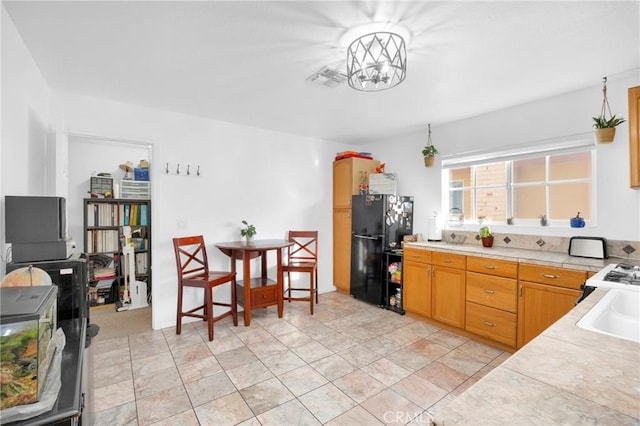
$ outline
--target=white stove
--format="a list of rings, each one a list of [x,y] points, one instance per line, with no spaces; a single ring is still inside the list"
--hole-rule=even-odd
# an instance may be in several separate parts
[[[640,291],[640,266],[627,263],[621,263],[617,264],[612,264],[608,265],[586,281],[585,286],[593,287],[616,288],[625,289],[633,291]]]

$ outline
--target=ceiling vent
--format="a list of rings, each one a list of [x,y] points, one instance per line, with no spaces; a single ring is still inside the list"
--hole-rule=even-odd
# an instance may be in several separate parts
[[[318,71],[307,78],[307,81],[322,85],[329,87],[334,87],[339,85],[345,82],[347,77],[346,74],[334,68],[328,66],[324,66],[323,68]]]

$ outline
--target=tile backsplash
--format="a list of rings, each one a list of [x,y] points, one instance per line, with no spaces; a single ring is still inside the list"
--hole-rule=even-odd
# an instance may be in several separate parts
[[[525,249],[552,252],[559,252],[568,253],[570,237],[541,236],[505,233],[494,233],[494,246],[499,247]],[[640,241],[612,240],[606,239],[608,257],[625,258],[636,260],[640,260]],[[443,240],[449,243],[458,244],[481,245],[481,239],[477,232],[447,229],[443,233]]]

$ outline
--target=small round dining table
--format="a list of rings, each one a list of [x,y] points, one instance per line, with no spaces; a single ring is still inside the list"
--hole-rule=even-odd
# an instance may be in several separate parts
[[[214,245],[230,258],[232,272],[236,274],[236,261],[241,260],[243,264],[243,271],[242,280],[236,280],[238,304],[244,307],[244,326],[249,326],[251,322],[251,311],[254,309],[277,305],[278,318],[282,318],[283,312],[283,249],[292,246],[293,242],[282,239],[265,239],[263,240],[254,240],[248,243],[244,241],[218,242]],[[268,277],[267,258],[267,252],[272,250],[276,251],[276,275],[275,280]],[[261,257],[261,271],[259,276],[252,278],[251,265],[251,260]]]

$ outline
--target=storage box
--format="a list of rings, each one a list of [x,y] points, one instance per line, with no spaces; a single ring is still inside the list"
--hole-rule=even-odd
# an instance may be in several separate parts
[[[369,194],[396,194],[397,188],[396,175],[393,173],[379,173],[375,174],[369,174]]]
[[[147,168],[134,168],[134,175],[135,181],[149,181],[149,169]]]
[[[0,408],[5,409],[13,406],[37,402],[40,398],[51,360],[54,353],[46,351],[57,326],[57,286],[50,286],[0,287],[0,370],[2,374],[2,389],[0,401]]]
[[[113,178],[109,177],[90,177],[90,193],[100,194],[104,195],[106,191],[113,194]]]
[[[150,199],[150,182],[145,181],[121,180],[120,187],[120,198],[125,199]]]

